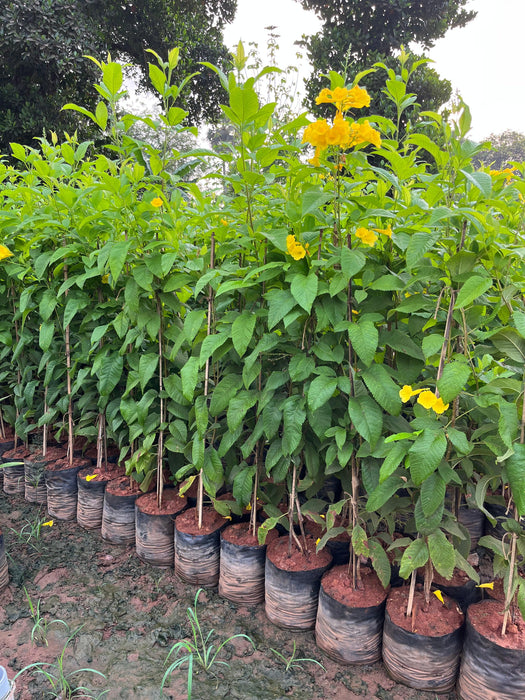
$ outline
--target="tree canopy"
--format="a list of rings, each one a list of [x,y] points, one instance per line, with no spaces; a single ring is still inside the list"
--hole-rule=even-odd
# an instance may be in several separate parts
[[[499,134],[491,134],[485,141],[490,142],[492,148],[480,152],[477,156],[478,163],[498,169],[509,167],[512,162],[516,162],[520,163],[525,162],[525,134],[511,130],[507,130]]]
[[[145,49],[150,48],[164,56],[172,46],[181,46],[181,60],[177,69],[181,77],[200,69],[199,61],[206,61],[224,67],[228,59],[228,52],[223,43],[222,28],[234,18],[237,0],[66,0],[8,0],[3,8],[0,29],[0,58],[4,67],[0,78],[0,151],[4,153],[10,141],[28,143],[45,129],[72,130],[78,125],[78,118],[60,110],[67,101],[88,105],[97,97],[92,87],[97,70],[86,55],[104,58],[108,53],[138,65],[145,76],[147,69],[148,55]],[[185,103],[180,105],[189,111],[191,120],[195,123],[204,119],[213,121],[219,114],[220,86],[212,73],[204,69],[192,82],[186,93]]]
[[[475,17],[475,12],[464,10],[467,0],[297,0],[305,9],[313,10],[323,23],[321,31],[306,40],[306,47],[313,70],[307,85],[307,97],[312,106],[323,80],[320,76],[332,71],[343,72],[346,64],[353,75],[379,61],[389,65],[393,54],[403,46],[415,41],[425,49],[432,47],[436,39],[443,37],[448,29],[463,26]],[[428,68],[420,74],[428,85],[422,93],[421,84],[417,86],[419,102],[426,108],[434,109],[450,97],[450,85],[444,80],[440,86],[437,73]],[[369,92],[378,94],[385,78],[382,74],[376,81],[373,76],[367,76],[367,85],[372,88]],[[376,105],[372,101],[371,109],[379,110],[376,97]]]

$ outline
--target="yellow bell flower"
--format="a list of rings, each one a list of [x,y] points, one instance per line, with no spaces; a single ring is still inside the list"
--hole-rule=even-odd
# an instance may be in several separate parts
[[[301,243],[296,240],[293,234],[288,235],[286,240],[288,253],[295,259],[293,260],[299,260],[305,257],[307,252],[305,248]]]
[[[151,204],[154,207],[158,208],[162,206],[163,205],[163,201],[162,198],[158,197],[154,197],[156,198],[152,199]]]
[[[356,230],[355,234],[357,238],[358,238],[366,245],[373,247],[378,238],[378,237],[374,231],[361,227]]]
[[[5,259],[14,255],[7,247],[1,244],[0,245],[0,260],[1,260]]]

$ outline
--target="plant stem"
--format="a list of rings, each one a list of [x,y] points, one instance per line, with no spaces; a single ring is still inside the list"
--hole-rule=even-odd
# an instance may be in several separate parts
[[[70,324],[68,323],[65,329],[65,343],[66,365],[66,375],[68,404],[68,444],[67,453],[69,466],[72,466],[73,462],[73,451],[74,447],[73,440],[73,411],[71,391],[71,359],[70,336]],[[64,281],[67,281],[68,277],[68,266],[64,264]],[[64,294],[67,300],[68,292],[66,288]]]
[[[407,605],[406,616],[409,617],[412,615],[413,606],[416,582],[416,570],[412,570],[409,594]]]
[[[197,505],[198,524],[199,530],[202,526],[203,504],[203,472],[201,468],[199,472],[198,486]],[[213,315],[213,289],[210,283],[208,290],[208,300],[207,323],[207,337],[211,334],[212,321]],[[205,368],[204,395],[207,399],[209,390],[210,358],[208,357],[206,361]],[[215,265],[215,232],[212,231],[211,236],[210,259],[210,270],[214,269]],[[204,449],[207,447],[204,443]]]
[[[157,504],[160,509],[162,507],[163,485],[163,442],[164,432],[163,427],[165,420],[165,404],[163,396],[163,321],[162,304],[159,296],[157,292],[157,311],[159,319],[158,344],[159,362],[159,384],[160,406],[160,427],[158,436],[157,453]]]

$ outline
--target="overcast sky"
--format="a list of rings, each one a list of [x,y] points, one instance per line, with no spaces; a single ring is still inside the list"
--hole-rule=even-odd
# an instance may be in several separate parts
[[[509,129],[525,133],[525,62],[523,56],[525,45],[525,0],[470,0],[466,8],[478,11],[478,16],[464,28],[449,31],[446,37],[438,42],[428,55],[436,62],[433,66],[441,76],[450,80],[454,90],[458,91],[471,109],[473,120],[472,138],[478,139]],[[305,12],[296,0],[267,0],[263,3],[252,0],[239,0],[236,20],[226,29],[225,38],[226,44],[233,48],[241,38],[246,45],[255,40],[263,50],[266,45],[265,26],[276,25],[280,38],[281,51],[280,67],[296,62],[294,41],[300,39],[302,34],[314,33],[320,26],[314,14]],[[309,71],[306,67],[301,74],[307,75]]]

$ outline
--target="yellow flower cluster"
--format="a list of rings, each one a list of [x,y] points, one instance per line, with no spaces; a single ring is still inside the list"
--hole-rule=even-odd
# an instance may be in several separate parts
[[[370,104],[370,97],[366,90],[356,85],[350,89],[339,87],[332,90],[324,88],[316,99],[317,104],[329,103],[334,105],[337,111],[332,124],[328,123],[326,119],[320,119],[310,124],[305,130],[302,141],[304,143],[310,143],[315,149],[315,156],[309,161],[315,166],[319,165],[319,156],[321,152],[330,146],[339,146],[342,150],[368,143],[372,144],[379,148],[381,144],[380,134],[370,126],[368,120],[361,124],[355,122],[350,123],[345,120],[343,113],[352,107],[361,108]]]
[[[368,229],[364,227],[359,227],[356,231],[355,235],[366,245],[373,247],[378,239],[378,234],[383,234],[390,238],[392,237],[392,230],[390,224],[389,224],[386,229]]]
[[[299,260],[305,257],[308,252],[308,243],[304,246],[299,242],[298,242],[293,234],[288,235],[286,240],[288,253],[295,259],[293,260]]]
[[[5,246],[1,244],[0,245],[0,260],[13,256],[13,253]]]
[[[163,201],[162,198],[158,197],[156,197],[151,200],[151,205],[154,207],[158,208],[162,206],[163,205]]]
[[[414,396],[418,396],[417,401],[422,406],[427,409],[432,409],[437,414],[441,414],[448,409],[449,404],[444,404],[442,398],[435,395],[435,393],[426,388],[422,389],[413,390],[410,385],[404,385],[399,392],[399,396],[404,403],[410,400]]]
[[[323,104],[325,103],[334,104],[337,110],[343,112],[349,109],[367,107],[370,105],[370,97],[366,90],[357,85],[350,89],[343,87],[337,87],[333,90],[324,88],[316,99],[316,104]]]
[[[510,182],[513,178],[517,176],[516,171],[516,166],[505,168],[501,170],[490,170],[489,173],[492,176],[506,175],[505,179],[506,183]]]

